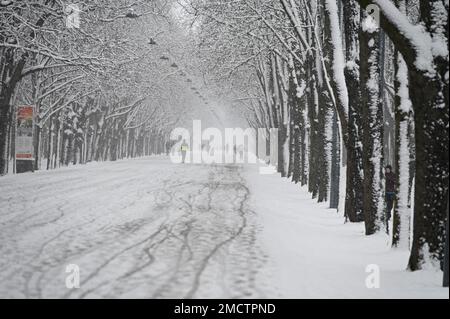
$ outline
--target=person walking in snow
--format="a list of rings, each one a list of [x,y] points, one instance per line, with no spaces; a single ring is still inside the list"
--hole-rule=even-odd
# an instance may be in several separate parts
[[[182,162],[184,164],[186,159],[186,155],[189,148],[189,147],[185,139],[184,139],[182,144],[181,146]]]
[[[394,201],[396,196],[396,177],[392,170],[392,166],[388,165],[385,169],[385,177],[386,183],[385,187],[386,197],[387,210],[386,215],[386,220],[387,230],[389,233],[389,222],[391,218],[392,214],[392,210],[394,205]]]
[[[171,151],[172,144],[171,141],[166,141],[165,145],[166,151],[166,155],[169,156]]]

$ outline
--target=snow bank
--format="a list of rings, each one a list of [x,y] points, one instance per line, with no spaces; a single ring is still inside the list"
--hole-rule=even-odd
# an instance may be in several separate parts
[[[327,209],[327,204],[317,204],[304,189],[300,188],[286,179],[281,179],[279,175],[259,175],[254,169],[249,169],[246,175],[252,194],[251,203],[264,224],[263,237],[272,261],[274,262],[273,268],[277,270],[273,279],[273,285],[278,287],[281,295],[286,298],[449,298],[449,289],[441,288],[442,272],[434,269],[410,273],[406,269],[409,254],[408,250],[390,249],[388,238],[384,233],[366,238],[363,224],[345,224],[343,216],[335,210]],[[370,289],[366,288],[366,281],[370,273],[366,272],[370,265],[378,265],[380,272],[380,289]]]

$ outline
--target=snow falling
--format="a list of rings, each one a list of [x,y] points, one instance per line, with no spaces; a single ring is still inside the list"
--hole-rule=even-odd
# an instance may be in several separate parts
[[[230,0],[210,1],[202,0],[22,1],[0,1],[0,298],[48,299],[135,298],[149,299],[412,298],[449,298],[448,283],[448,122],[448,1],[426,5],[424,1],[371,1],[347,0]]]

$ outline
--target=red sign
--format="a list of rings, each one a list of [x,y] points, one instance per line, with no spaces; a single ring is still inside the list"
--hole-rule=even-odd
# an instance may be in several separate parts
[[[17,108],[16,135],[16,141],[15,145],[16,151],[16,159],[23,160],[33,160],[33,141],[34,119],[34,106],[20,106]]]

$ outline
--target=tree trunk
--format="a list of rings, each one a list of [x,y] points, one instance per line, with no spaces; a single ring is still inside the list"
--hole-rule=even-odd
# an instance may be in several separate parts
[[[40,155],[41,138],[41,134],[42,130],[40,126],[36,125],[35,126],[34,148],[34,170],[36,170],[36,171],[40,169],[40,159],[41,153]]]
[[[332,127],[332,143],[331,156],[330,189],[330,208],[337,209],[339,206],[340,188],[339,190],[340,182],[340,165],[341,167],[340,158],[340,140],[338,122],[337,115],[336,111],[333,112]]]
[[[345,77],[347,85],[349,101],[347,138],[344,136],[347,140],[346,146],[347,150],[347,155],[345,209],[345,217],[351,222],[360,222],[364,220],[363,213],[363,175],[362,152],[362,125],[361,116],[362,112],[361,103],[361,92],[359,74],[359,44],[360,16],[359,7],[355,0],[349,0],[343,2],[344,29],[346,48],[346,58]]]
[[[54,134],[53,131],[53,117],[52,115],[49,119],[48,136],[47,155],[47,162],[46,169],[48,170],[52,169],[51,165],[53,156],[53,148],[54,144],[53,139]]]
[[[449,142],[448,111],[448,84],[444,85],[440,79],[444,78],[445,74],[440,73],[432,80],[413,69],[410,73],[410,95],[414,106],[415,116],[416,158],[416,166],[414,216],[414,237],[409,266],[411,270],[421,269],[422,263],[427,256],[442,261],[444,250],[444,242],[446,211],[445,199],[448,188],[449,166],[448,146]]]
[[[449,198],[447,195],[447,219],[446,226],[445,247],[445,252],[444,265],[444,269],[443,286],[445,287],[449,287]]]
[[[393,229],[393,233],[392,246],[405,249],[409,249],[410,217],[410,210],[408,206],[409,188],[409,176],[410,154],[408,137],[409,137],[408,131],[411,108],[408,91],[407,66],[400,53],[395,51],[394,66],[396,76],[394,84],[396,94],[395,99],[395,139],[396,143],[395,152],[395,164],[397,193],[396,204],[394,208]]]
[[[9,122],[9,114],[10,110],[9,103],[7,105],[0,97],[0,175],[3,175],[7,173],[6,168],[7,170],[7,145]]]
[[[373,22],[368,21],[373,18],[365,14],[363,21],[363,26],[360,35],[360,54],[361,102],[363,110],[363,164],[364,174],[363,187],[364,191],[363,202],[363,207],[366,235],[372,235],[380,229],[380,223],[381,217],[384,207],[384,197],[382,196],[381,177],[383,169],[383,106],[380,97],[381,90],[379,84],[380,71],[379,54],[379,41],[380,39],[379,28],[375,27]]]
[[[416,142],[416,165],[414,219],[414,233],[413,242],[409,264],[409,269],[414,270],[421,269],[423,264],[428,258],[442,262],[444,257],[445,233],[447,214],[446,201],[449,183],[449,163],[448,148],[449,144],[448,57],[434,57],[435,74],[430,74],[416,69],[415,65],[409,65],[410,94],[414,109]],[[442,35],[448,40],[448,8],[447,6],[447,21],[435,21],[433,9],[443,5],[441,1],[420,1],[421,19],[428,30],[432,35],[436,30],[437,24],[442,26],[446,32]]]

